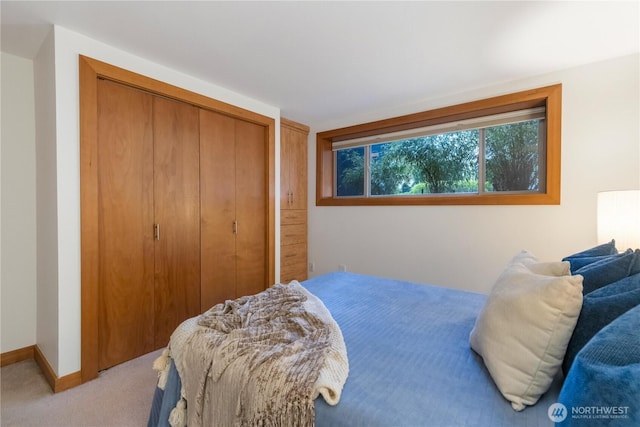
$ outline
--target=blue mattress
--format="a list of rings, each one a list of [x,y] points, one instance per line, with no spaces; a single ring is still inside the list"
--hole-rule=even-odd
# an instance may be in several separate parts
[[[479,357],[469,347],[469,334],[486,299],[486,295],[458,290],[350,273],[335,272],[310,279],[302,284],[323,301],[342,330],[348,353],[350,373],[337,406],[328,406],[321,397],[315,402],[316,426],[553,426],[547,414],[548,407],[557,400],[562,380],[557,378],[550,389],[537,404],[520,412],[514,411],[497,389]],[[149,425],[163,425],[159,413],[163,403],[162,393],[158,390],[149,421]],[[165,409],[177,400],[178,380],[168,382],[164,402]]]

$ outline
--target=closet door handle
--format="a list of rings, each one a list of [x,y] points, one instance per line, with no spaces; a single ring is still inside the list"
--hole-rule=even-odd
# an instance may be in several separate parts
[[[154,239],[156,240],[160,240],[160,225],[158,224],[154,224]]]
[[[237,220],[234,220],[233,223],[233,233],[237,235],[238,233],[238,225]]]

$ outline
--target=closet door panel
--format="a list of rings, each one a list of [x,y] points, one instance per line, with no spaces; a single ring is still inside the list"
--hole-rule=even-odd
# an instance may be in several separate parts
[[[154,199],[155,223],[159,225],[155,243],[155,348],[166,346],[173,331],[181,322],[200,313],[200,251],[199,124],[199,114],[197,108],[188,104],[159,97],[154,97]]]
[[[236,297],[236,267],[234,223],[235,219],[235,140],[235,119],[207,110],[200,110],[200,170],[201,202],[201,311],[206,311],[214,305]]]
[[[99,298],[98,307],[99,337],[99,369],[104,369],[147,353],[154,349],[153,271],[154,267],[153,218],[153,160],[152,99],[149,94],[103,80],[98,80],[98,152],[99,220]]]
[[[237,290],[238,296],[254,294],[266,289],[266,225],[265,221],[267,204],[266,194],[268,194],[266,170],[265,127],[240,120],[236,120],[236,215],[238,223],[237,244]]]

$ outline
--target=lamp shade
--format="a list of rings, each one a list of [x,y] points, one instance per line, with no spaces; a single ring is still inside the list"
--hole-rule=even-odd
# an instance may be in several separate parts
[[[629,190],[625,191],[611,191],[598,193],[597,206],[597,233],[598,243],[605,243],[615,239],[618,250],[623,251],[629,248],[635,249],[640,248],[640,190]]]

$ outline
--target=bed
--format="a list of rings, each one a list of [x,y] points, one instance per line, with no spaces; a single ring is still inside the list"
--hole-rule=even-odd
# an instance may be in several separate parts
[[[519,407],[500,384],[496,369],[489,363],[492,356],[478,343],[473,348],[473,334],[479,334],[480,321],[494,296],[447,288],[346,272],[333,272],[302,282],[302,286],[322,301],[340,327],[348,353],[349,371],[338,405],[328,405],[321,396],[314,401],[315,426],[547,426],[562,421],[561,425],[575,425],[576,417],[557,409],[564,378],[558,367],[562,362],[582,305],[582,276],[567,273],[569,262],[563,262],[562,272],[556,271],[559,263],[538,263],[529,253],[522,253],[509,263],[508,270],[517,263],[518,268],[525,266],[528,274],[553,276],[554,284],[558,276],[571,281],[569,295],[563,295],[562,299],[574,299],[573,309],[567,313],[568,323],[555,365],[545,374],[552,374],[537,396]],[[181,380],[172,365],[163,391],[157,387],[149,419],[149,426],[167,425],[168,414],[180,399]],[[637,368],[631,374],[632,387],[622,391],[626,400],[617,402],[617,406],[626,406],[627,414],[621,419],[633,425],[639,418],[640,408],[636,407],[640,381]],[[639,327],[640,310],[638,316],[632,316],[631,329]],[[519,341],[536,340],[535,330],[531,336],[528,332]],[[564,400],[578,406],[575,392]],[[598,384],[586,382],[572,385],[584,388]],[[639,340],[634,332],[630,339],[633,345]],[[511,290],[514,277],[506,274]],[[640,272],[640,252],[637,252],[637,267]],[[597,253],[593,247],[585,256]],[[589,405],[596,405],[592,395]],[[499,287],[500,278],[491,292]],[[634,273],[629,268],[625,277]],[[551,298],[560,299],[556,293]]]

